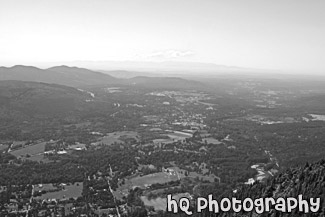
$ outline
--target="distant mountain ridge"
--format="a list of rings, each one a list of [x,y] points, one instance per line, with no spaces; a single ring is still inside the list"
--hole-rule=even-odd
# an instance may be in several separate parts
[[[42,69],[31,66],[16,65],[12,67],[0,67],[0,80],[12,80],[27,81],[38,82],[51,83],[75,87],[98,85],[132,85],[156,88],[175,88],[173,87],[190,89],[193,87],[201,87],[205,86],[198,82],[176,77],[154,77],[140,76],[132,78],[117,78],[104,73],[83,68],[64,66],[66,65],[52,67],[47,69]]]
[[[74,67],[62,66],[53,67],[48,69],[41,69],[31,66],[26,66],[19,65],[8,68],[6,67],[0,67],[0,80],[11,80],[30,81],[39,82],[52,83],[70,86],[77,87],[75,86],[105,84],[112,83],[116,83],[118,79],[106,74],[98,72],[93,71],[86,69]]]
[[[220,65],[212,63],[196,62],[167,61],[158,62],[152,61],[73,61],[69,62],[65,62],[64,64],[71,65],[76,65],[82,67],[104,71],[119,70],[136,71],[144,73],[145,72],[149,72],[154,74],[166,72],[173,72],[177,74],[182,74],[190,72],[199,72],[200,74],[211,73],[215,73],[246,72],[274,71],[272,70],[259,69],[240,67],[234,66]]]

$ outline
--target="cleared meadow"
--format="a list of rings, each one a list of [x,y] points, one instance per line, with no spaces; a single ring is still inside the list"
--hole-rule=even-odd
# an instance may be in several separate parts
[[[56,191],[50,192],[45,193],[40,196],[35,197],[36,200],[49,200],[54,199],[59,200],[71,198],[77,198],[81,196],[82,195],[83,183],[81,182],[79,182],[72,185],[66,185],[65,184],[64,189]],[[40,190],[53,190],[58,189],[51,184],[47,185],[49,186],[43,186],[43,188],[37,188]]]
[[[158,183],[163,184],[171,181],[175,181],[179,179],[177,173],[158,172],[160,173],[148,174],[150,175],[141,176],[129,177],[129,178],[125,180],[125,184],[121,185],[114,193],[115,196],[119,199],[126,195],[130,189],[135,188],[133,187],[145,188],[153,184]]]
[[[17,150],[15,150],[9,153],[11,154],[18,158],[18,157],[35,161],[46,161],[44,158],[44,154],[46,142],[41,142],[41,143],[30,145]]]
[[[131,131],[120,131],[118,132],[108,133],[107,135],[99,139],[97,142],[93,143],[93,145],[98,145],[102,144],[107,145],[111,145],[115,143],[124,143],[124,139],[132,138],[136,140],[138,140],[137,137],[138,136],[137,132]]]

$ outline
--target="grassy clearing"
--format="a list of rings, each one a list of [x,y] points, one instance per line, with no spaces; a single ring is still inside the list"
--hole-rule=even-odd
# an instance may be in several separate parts
[[[43,142],[36,144],[27,146],[23,148],[9,152],[13,155],[24,160],[28,159],[29,160],[41,162],[39,161],[46,163],[51,161],[47,158],[44,158],[44,154],[45,148],[47,142]]]
[[[156,173],[143,176],[142,177],[138,176],[130,178],[126,180],[124,185],[120,186],[114,193],[115,197],[119,199],[123,198],[122,197],[127,195],[129,189],[131,189],[135,187],[143,188],[143,189],[151,185],[156,183],[160,183],[160,184],[178,180],[178,176],[177,173],[158,172],[160,173]]]
[[[153,143],[156,144],[162,143],[167,144],[175,142],[176,141],[174,141],[171,139],[155,139],[154,138]]]
[[[26,141],[13,141],[12,143],[12,147],[10,148],[14,149],[19,148],[19,145],[21,147],[26,144]]]
[[[218,140],[214,138],[210,137],[202,139],[203,142],[205,142],[206,140],[207,144],[221,144],[223,143]]]
[[[82,196],[83,183],[81,182],[73,184],[64,186],[64,189],[60,190],[55,187],[51,184],[48,186],[39,189],[48,190],[52,189],[56,189],[59,191],[49,192],[35,198],[37,200],[49,200],[54,199],[59,200],[71,198],[77,198]]]
[[[125,142],[122,140],[128,139],[133,139],[138,140],[137,136],[138,136],[137,132],[131,131],[119,131],[117,132],[109,133],[105,136],[100,139],[100,140],[94,143],[94,145],[104,144],[107,145],[111,145],[115,143],[113,142],[119,143],[123,143]]]
[[[27,154],[31,156],[44,153],[46,142],[36,144],[27,146],[23,148],[9,152],[13,155],[17,157],[25,157]]]
[[[181,140],[185,140],[187,138],[191,138],[192,136],[192,135],[185,133],[174,131],[176,132],[167,134],[168,137],[174,140],[180,141]]]
[[[132,178],[133,179],[129,180],[128,179],[129,185],[141,187],[143,188],[149,185],[156,183],[165,183],[170,181],[174,181],[178,180],[178,178],[176,174],[171,174],[160,172],[158,173],[150,174],[145,176]]]

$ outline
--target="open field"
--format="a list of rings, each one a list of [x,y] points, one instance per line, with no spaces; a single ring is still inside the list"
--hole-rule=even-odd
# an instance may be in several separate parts
[[[167,136],[172,139],[175,140],[185,140],[187,138],[191,138],[192,136],[192,134],[179,131],[175,131],[172,133],[168,133]]]
[[[13,141],[12,144],[11,149],[17,149],[15,148],[19,149],[17,148],[21,147],[26,144],[26,141]]]
[[[162,143],[167,144],[175,142],[171,139],[154,139],[153,142],[155,144],[156,144]]]
[[[106,90],[105,91],[109,93],[115,93],[122,92],[120,89],[120,87],[109,87],[104,89]]]
[[[27,154],[31,156],[39,154],[44,152],[45,148],[46,142],[36,144],[27,146],[23,148],[9,152],[13,155],[17,157],[25,157],[26,155]]]
[[[214,138],[210,137],[202,139],[203,142],[207,142],[207,144],[221,144],[223,143],[218,140]]]
[[[178,180],[178,178],[176,174],[171,174],[160,172],[158,173],[150,174],[142,177],[138,176],[126,181],[127,184],[134,187],[135,186],[141,187],[143,188],[152,184],[157,183],[166,183],[166,182]]]
[[[83,187],[83,183],[81,182],[77,183],[73,184],[75,185],[65,185],[63,190],[56,191],[52,192],[48,192],[37,197],[34,199],[41,200],[49,200],[53,199],[60,200],[67,198],[77,198],[81,196]],[[57,189],[51,184],[47,185],[49,186],[43,186],[43,188],[36,188],[43,190],[52,190]]]
[[[97,145],[101,144],[110,145],[114,144],[114,142],[119,143],[123,143],[123,140],[132,138],[136,140],[138,140],[137,137],[138,136],[137,132],[131,131],[119,131],[117,132],[109,133],[105,136],[99,139],[97,142],[93,143],[93,145]]]
[[[135,187],[144,188],[156,183],[165,183],[178,180],[178,176],[177,173],[158,172],[160,173],[156,173],[143,176],[142,177],[138,176],[133,177],[128,179],[126,179],[125,184],[121,186],[114,192],[114,196],[118,198],[117,199],[121,198],[127,194],[129,189],[131,189]]]

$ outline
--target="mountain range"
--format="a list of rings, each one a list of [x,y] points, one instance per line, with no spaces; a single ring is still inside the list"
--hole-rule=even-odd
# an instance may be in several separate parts
[[[153,77],[141,76],[130,78],[117,78],[108,74],[83,68],[64,66],[66,65],[51,67],[52,68],[42,69],[31,66],[16,65],[12,67],[0,67],[0,80],[13,80],[26,81],[50,83],[76,87],[100,85],[135,85],[161,88],[168,87],[187,88],[205,86],[199,82],[175,77]],[[116,74],[120,71],[114,71],[113,74]]]
[[[0,80],[12,80],[29,81],[59,84],[76,87],[76,86],[91,85],[105,84],[117,82],[118,79],[106,74],[85,69],[81,68],[64,66],[59,66],[53,67],[46,69],[42,69],[31,66],[26,66],[18,65],[9,68],[5,67],[0,67]]]
[[[208,74],[233,73],[244,73],[253,72],[251,73],[259,72],[272,71],[270,70],[265,70],[232,66],[214,64],[214,63],[191,62],[169,61],[156,62],[148,61],[73,61],[69,62],[59,63],[61,64],[72,65],[97,70],[111,71],[115,70],[134,71],[143,75],[143,73],[157,74],[161,76],[161,75],[190,74]],[[44,65],[55,65],[58,63],[49,63]]]

